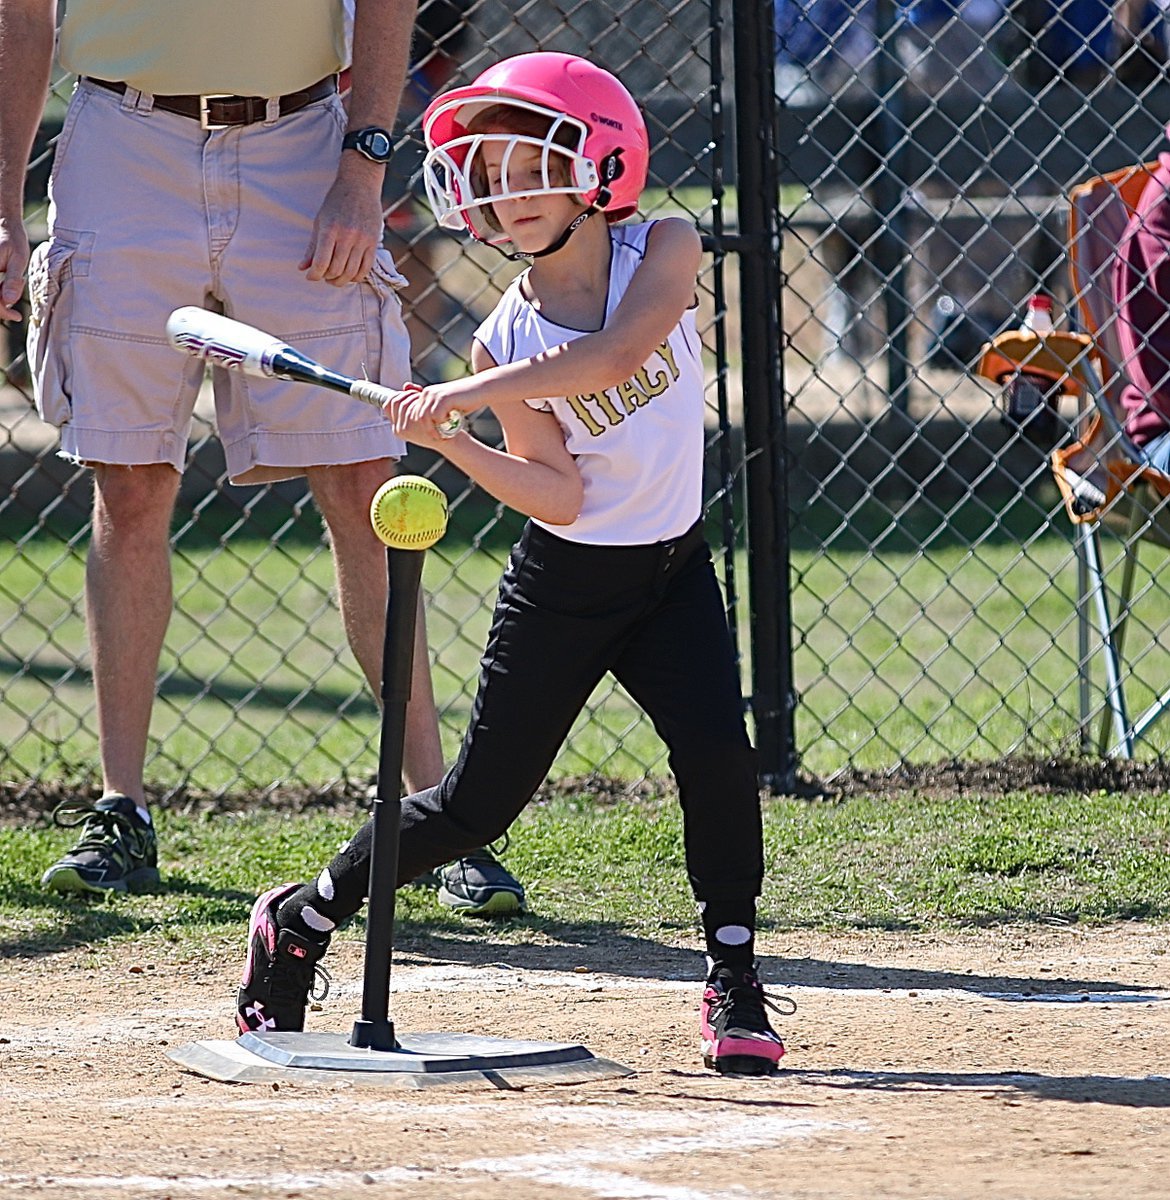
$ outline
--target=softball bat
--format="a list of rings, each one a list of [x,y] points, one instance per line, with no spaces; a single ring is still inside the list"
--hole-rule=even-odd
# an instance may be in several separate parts
[[[246,324],[194,306],[186,306],[172,311],[166,323],[166,333],[173,347],[207,363],[253,376],[308,383],[353,396],[380,409],[398,391],[364,380],[359,380],[330,369],[271,334]],[[454,409],[445,421],[437,425],[437,432],[444,438],[453,437],[463,426],[463,414]]]

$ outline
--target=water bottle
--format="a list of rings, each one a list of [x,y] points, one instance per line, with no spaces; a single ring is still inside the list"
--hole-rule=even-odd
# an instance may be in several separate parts
[[[1054,327],[1053,316],[1053,306],[1051,297],[1043,293],[1038,293],[1029,298],[1025,315],[1021,328],[1021,332],[1031,332],[1041,336],[1045,336],[1053,332]]]
[[[1063,432],[1059,416],[1059,403],[1062,392],[1061,381],[1047,372],[1024,366],[1010,376],[1005,391],[1006,423],[1031,442],[1047,452],[1057,445]],[[1020,328],[1020,332],[1044,337],[1054,331],[1052,298],[1046,294],[1038,293],[1030,297]]]

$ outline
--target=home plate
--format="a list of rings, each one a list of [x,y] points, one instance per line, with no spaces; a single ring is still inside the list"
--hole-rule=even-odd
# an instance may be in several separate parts
[[[581,1044],[502,1039],[455,1033],[402,1034],[397,1050],[375,1050],[351,1045],[344,1034],[276,1032],[263,1034],[247,1033],[232,1041],[211,1040],[191,1043],[168,1052],[168,1058],[198,1075],[226,1082],[255,1083],[294,1082],[317,1084],[348,1083],[373,1086],[418,1088],[456,1084],[481,1084],[498,1088],[544,1084],[564,1084],[625,1077],[634,1073],[632,1069],[614,1061],[598,1058]]]

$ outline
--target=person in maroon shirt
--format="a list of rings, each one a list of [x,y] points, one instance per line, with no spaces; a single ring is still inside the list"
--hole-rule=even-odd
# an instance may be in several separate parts
[[[1122,394],[1127,433],[1154,467],[1170,475],[1170,152],[1161,154],[1158,167],[1145,188],[1121,240],[1113,272],[1113,296],[1118,309],[1118,333],[1122,354],[1121,366],[1126,379]]]

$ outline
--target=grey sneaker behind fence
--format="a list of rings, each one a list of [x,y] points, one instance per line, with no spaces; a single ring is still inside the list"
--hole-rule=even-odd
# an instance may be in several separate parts
[[[435,871],[439,881],[438,899],[440,904],[463,915],[497,917],[516,915],[524,911],[525,897],[524,888],[487,849],[479,849]]]
[[[102,895],[112,892],[144,891],[159,884],[156,835],[153,826],[141,819],[134,801],[125,796],[113,795],[93,803],[80,799],[65,800],[53,812],[53,823],[65,828],[82,826],[75,846],[45,872],[41,881],[46,888],[59,893]]]

